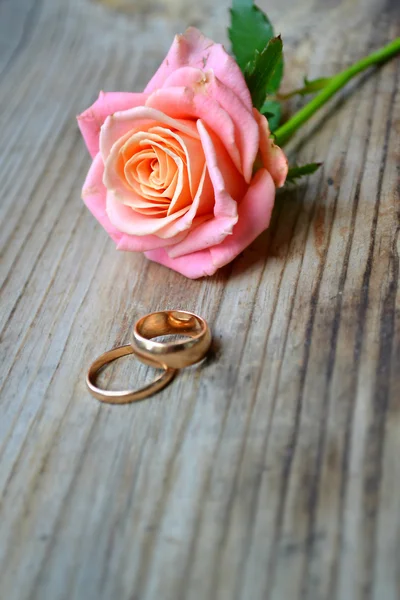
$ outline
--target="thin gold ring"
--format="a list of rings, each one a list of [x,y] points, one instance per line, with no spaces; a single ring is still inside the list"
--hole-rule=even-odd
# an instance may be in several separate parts
[[[90,393],[100,401],[104,403],[115,404],[125,404],[141,400],[150,396],[164,388],[176,375],[176,369],[170,368],[162,359],[158,359],[154,357],[148,357],[144,356],[131,345],[127,345],[115,348],[101,355],[93,362],[88,371],[86,379],[86,383]],[[139,390],[112,391],[99,389],[96,384],[96,379],[100,370],[109,363],[129,354],[134,354],[142,362],[158,369],[163,369],[164,371],[156,380]]]
[[[159,360],[169,367],[177,369],[183,368],[201,361],[205,356],[211,345],[211,332],[205,320],[193,313],[177,310],[150,313],[143,317],[136,323],[133,334],[134,338],[132,345],[145,357]],[[173,334],[188,336],[189,340],[179,340],[168,343],[153,341],[154,337]]]

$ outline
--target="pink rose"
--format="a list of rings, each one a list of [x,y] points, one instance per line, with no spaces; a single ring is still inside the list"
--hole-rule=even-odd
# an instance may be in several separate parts
[[[287,160],[282,150],[273,144],[266,119],[252,105],[250,94],[238,65],[221,46],[204,37],[198,30],[191,28],[183,35],[176,36],[168,55],[143,93],[101,93],[97,101],[77,119],[93,161],[82,192],[86,205],[116,243],[118,249],[144,252],[147,257],[192,278],[210,275],[234,258],[268,227],[275,197],[275,187],[283,186],[287,173]]]

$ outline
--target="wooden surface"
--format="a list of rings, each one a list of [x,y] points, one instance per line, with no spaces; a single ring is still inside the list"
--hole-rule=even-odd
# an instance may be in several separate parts
[[[175,33],[191,22],[216,39],[225,39],[228,2],[171,1],[0,0],[1,273],[0,536],[0,598],[6,600],[397,600],[400,596],[400,488],[399,157],[399,59],[355,83],[308,125],[304,142],[291,144],[297,161],[324,160],[324,168],[303,185],[279,196],[271,228],[237,260],[210,279],[192,282],[137,255],[120,253],[80,201],[80,189],[90,162],[74,118],[96,98],[99,90],[141,90],[160,62]],[[149,401],[125,407],[102,406],[88,395],[83,379],[88,364],[102,351],[130,340],[133,323],[140,315],[166,306],[195,310],[211,322],[215,340],[213,354],[205,365],[183,371],[169,388]],[[317,77],[335,72],[400,34],[399,5],[381,0],[298,0],[263,1],[283,36],[287,53],[286,88],[300,84],[302,75]],[[110,386],[153,376],[128,360],[111,376]]]

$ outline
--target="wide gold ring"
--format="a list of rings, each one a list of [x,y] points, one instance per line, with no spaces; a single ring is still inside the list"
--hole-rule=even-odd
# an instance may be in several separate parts
[[[170,368],[163,360],[152,357],[144,356],[131,345],[125,345],[111,350],[98,357],[89,368],[86,379],[86,383],[90,393],[100,401],[104,403],[115,404],[125,404],[144,399],[164,388],[174,377],[176,373],[176,369]],[[129,354],[134,354],[140,361],[153,367],[165,371],[156,380],[139,390],[112,391],[100,389],[96,384],[96,379],[100,370],[109,363]]]
[[[133,334],[134,338],[132,343],[133,347],[146,357],[156,359],[161,361],[170,368],[180,369],[201,361],[205,356],[211,345],[211,333],[205,320],[191,312],[176,310],[151,313],[143,317],[136,323]],[[153,338],[167,335],[184,335],[191,339],[174,341],[169,343],[153,341]]]

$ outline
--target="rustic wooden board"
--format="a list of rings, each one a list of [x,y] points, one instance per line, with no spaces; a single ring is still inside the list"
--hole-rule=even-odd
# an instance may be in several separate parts
[[[355,83],[305,128],[312,137],[291,145],[298,162],[323,158],[325,167],[305,184],[279,196],[271,228],[235,261],[210,280],[190,281],[137,255],[119,253],[80,201],[80,188],[90,162],[73,118],[94,100],[99,90],[141,90],[169,47],[173,34],[192,22],[213,37],[224,40],[228,1],[163,0],[158,2],[66,0],[4,0],[0,1],[1,260],[2,308],[1,312],[0,497],[0,597],[9,600],[306,600],[397,600],[400,596],[400,457],[399,138],[399,59]],[[211,322],[215,341],[212,357],[202,366],[184,371],[168,389],[146,402],[124,407],[101,406],[87,394],[84,383],[85,368],[98,353],[131,339],[131,328],[139,315],[168,306],[197,311]],[[333,73],[400,34],[398,4],[375,0],[312,1],[272,0],[263,2],[282,33],[288,53],[286,87],[299,84],[304,73],[312,77]],[[153,374],[127,360],[111,374],[110,385],[147,378]]]

